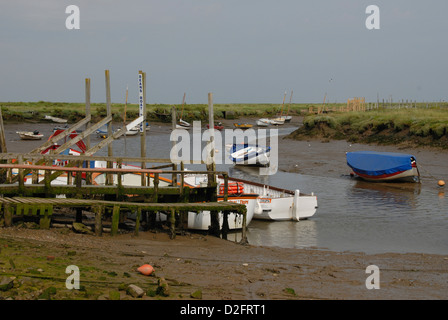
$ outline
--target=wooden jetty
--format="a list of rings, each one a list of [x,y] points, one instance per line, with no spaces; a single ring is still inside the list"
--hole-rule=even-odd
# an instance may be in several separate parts
[[[134,234],[138,234],[142,215],[154,217],[159,212],[167,212],[171,239],[175,237],[177,224],[184,225],[189,212],[209,211],[211,220],[210,233],[226,239],[228,231],[228,215],[232,213],[241,214],[243,218],[241,242],[246,243],[246,206],[228,201],[228,173],[216,171],[214,160],[214,137],[211,133],[209,153],[213,162],[207,164],[205,171],[185,171],[182,161],[174,163],[171,159],[151,159],[146,157],[146,88],[146,74],[139,70],[139,117],[120,130],[112,133],[111,123],[112,119],[110,92],[110,77],[109,70],[105,70],[106,88],[106,117],[95,124],[91,124],[90,103],[90,79],[85,80],[86,102],[86,117],[28,153],[7,153],[3,124],[0,109],[0,219],[3,218],[5,227],[12,226],[14,216],[18,217],[33,216],[39,217],[41,228],[49,228],[55,208],[74,208],[76,212],[76,222],[82,222],[82,208],[95,212],[95,233],[100,236],[103,231],[102,223],[106,215],[111,212],[112,223],[111,234],[117,235],[119,223],[127,212],[138,212]],[[128,127],[132,127],[140,125],[141,149],[141,157],[114,157],[111,143],[127,131]],[[186,174],[205,174],[209,177],[207,186],[199,187],[191,187],[183,182]],[[90,134],[105,125],[107,126],[107,137],[95,146],[90,146]],[[74,156],[62,154],[65,150],[85,140],[86,150],[80,155]],[[63,143],[48,154],[41,153],[62,139],[69,137],[75,131],[85,125],[85,130],[75,137]],[[140,185],[123,185],[120,178],[127,174],[141,175]],[[216,175],[224,176],[224,201],[218,202]],[[92,178],[94,174],[103,174],[107,177],[105,185],[95,185]],[[214,124],[212,94],[208,93],[210,126]],[[102,161],[108,163],[106,168],[91,168],[92,161]],[[108,153],[105,157],[94,156],[97,151],[107,146]],[[163,174],[170,177],[168,186],[159,186]],[[122,168],[123,164],[132,162],[140,164],[132,169]],[[57,184],[52,182],[63,175],[67,178],[66,182]],[[54,166],[55,161],[64,159],[64,166]],[[220,212],[224,215],[221,228],[218,216]],[[175,128],[175,112],[174,107],[172,111],[173,128]],[[114,174],[117,178],[117,184],[112,183]]]
[[[135,231],[137,235],[142,211],[147,214],[154,215],[159,212],[169,212],[170,236],[174,239],[176,232],[175,226],[177,221],[183,227],[188,212],[210,211],[212,215],[212,222],[210,233],[221,236],[226,239],[229,230],[227,220],[228,214],[233,213],[241,214],[243,218],[242,239],[246,242],[246,206],[227,201],[228,197],[228,174],[224,172],[169,170],[156,169],[98,168],[81,168],[82,160],[77,160],[79,167],[65,167],[16,163],[6,163],[0,164],[0,171],[6,171],[6,180],[0,184],[0,211],[4,217],[6,226],[11,226],[13,215],[20,216],[33,216],[40,215],[40,226],[48,229],[54,207],[83,208],[90,209],[96,215],[95,232],[98,236],[102,234],[102,220],[106,209],[112,212],[112,235],[116,235],[118,228],[118,221],[122,220],[122,212],[137,211],[137,218]],[[184,183],[184,174],[205,174],[223,175],[224,178],[224,201],[218,202],[216,184],[203,187],[197,187],[191,188]],[[81,174],[95,173],[116,174],[118,183],[106,185],[82,184]],[[19,157],[27,160],[41,158],[38,162],[49,161],[62,156],[58,155],[14,154],[0,154],[0,160],[7,160],[11,162]],[[139,174],[144,176],[145,186],[127,186],[121,184],[121,176],[126,174]],[[159,181],[162,175],[179,176],[170,186],[159,187]],[[59,173],[65,173],[67,177],[67,184],[60,185],[50,183]],[[221,231],[217,219],[218,212],[223,212],[224,221]],[[104,159],[104,157],[64,156],[66,158]],[[25,174],[31,177],[31,183],[25,183]],[[37,181],[37,175],[45,176],[43,180]],[[13,177],[18,177],[17,181],[13,183]],[[123,161],[123,157],[115,160]]]

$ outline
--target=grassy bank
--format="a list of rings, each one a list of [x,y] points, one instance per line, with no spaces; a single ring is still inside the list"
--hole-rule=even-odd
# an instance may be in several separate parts
[[[5,122],[15,122],[24,121],[37,122],[42,121],[45,115],[49,115],[66,119],[70,122],[75,122],[81,120],[85,115],[85,103],[72,103],[40,101],[38,102],[0,102],[0,106],[2,110],[3,118]],[[282,108],[282,104],[214,104],[214,113],[215,119],[236,119],[240,117],[269,117],[280,113]],[[178,114],[182,114],[182,105],[154,104],[147,104],[147,119],[155,121],[170,121],[171,107],[176,107]],[[208,106],[205,104],[188,104],[184,106],[182,118],[187,121],[208,119]],[[91,106],[91,113],[95,122],[106,115],[106,105],[103,103],[93,103]],[[285,104],[283,110],[285,114],[290,106],[290,115],[300,114],[304,110],[314,106],[311,104]],[[114,103],[111,107],[114,121],[119,122],[123,122],[125,105]],[[131,120],[137,118],[139,112],[137,104],[128,104],[126,108],[126,119]]]
[[[318,138],[326,140],[331,139],[343,139],[352,142],[367,143],[390,144],[403,144],[411,146],[423,146],[423,145],[447,149],[448,147],[448,108],[402,108],[400,109],[378,109],[362,112],[341,112],[307,115],[303,121],[303,126],[289,135],[289,138],[300,140],[310,138]]]

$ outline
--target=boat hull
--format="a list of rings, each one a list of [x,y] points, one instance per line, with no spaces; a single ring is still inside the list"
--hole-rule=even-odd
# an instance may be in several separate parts
[[[419,179],[419,173],[415,157],[409,154],[394,153],[386,152],[362,151],[356,151],[346,153],[347,161],[347,165],[352,169],[354,174],[363,179],[369,181],[404,181],[417,182]]]
[[[199,230],[208,230],[211,223],[211,216],[209,211],[202,211],[198,213],[194,212],[188,212],[188,229]],[[233,197],[229,196],[227,201],[246,205],[246,227],[251,222],[254,216],[254,211],[257,201],[258,195],[242,195]],[[243,228],[243,215],[234,213],[229,213],[228,218],[228,222],[229,230],[237,230]],[[222,227],[223,221],[223,213],[220,211],[218,215],[220,228]],[[222,201],[223,197],[217,200]]]
[[[25,132],[19,131],[17,133],[22,140],[40,140],[45,136],[42,134],[35,134],[32,132]]]
[[[367,181],[374,182],[385,182],[392,181],[413,182],[418,181],[418,179],[419,173],[417,168],[412,168],[412,169],[399,172],[393,174],[387,175],[374,176],[361,173],[356,170],[353,170],[354,173],[361,178]]]
[[[258,183],[236,178],[229,177],[229,198],[232,191],[238,190],[239,192],[259,195],[256,202],[253,215],[253,219],[276,221],[291,220],[298,221],[312,217],[316,212],[318,207],[317,196],[300,193],[299,190],[292,191],[265,185]],[[206,183],[208,177],[195,177],[195,175],[185,176],[185,181],[190,185],[195,186],[201,183]],[[220,194],[222,194],[224,182],[223,178],[219,176]],[[231,188],[232,183],[239,188]]]
[[[261,147],[257,145],[241,144],[234,144],[227,148],[226,145],[226,149],[230,154],[229,158],[235,165],[256,166],[265,166],[269,165],[270,151],[270,147]]]

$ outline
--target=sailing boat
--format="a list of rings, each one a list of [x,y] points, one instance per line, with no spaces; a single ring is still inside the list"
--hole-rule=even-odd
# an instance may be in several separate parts
[[[184,108],[186,94],[184,93],[182,105],[182,109],[181,114],[179,120],[176,125],[176,128],[181,129],[186,129],[190,128],[191,124],[187,122],[182,119]]]
[[[292,118],[292,116],[289,116],[290,107],[292,99],[293,91],[291,91],[290,99],[287,112],[285,116],[282,116],[281,114],[280,118],[284,119],[285,122],[290,122]]]
[[[126,134],[125,132],[124,136],[131,136],[139,134],[140,128],[138,125],[134,127],[126,130]],[[126,96],[124,112],[123,120],[124,124],[124,128],[126,125],[126,114],[128,95],[128,87],[127,85],[126,92]],[[120,130],[122,129],[117,129]]]
[[[275,119],[271,119],[271,124],[279,125],[283,125],[285,121],[285,120],[282,116],[284,104],[286,96],[286,90],[284,96],[281,110],[280,117],[274,118]]]

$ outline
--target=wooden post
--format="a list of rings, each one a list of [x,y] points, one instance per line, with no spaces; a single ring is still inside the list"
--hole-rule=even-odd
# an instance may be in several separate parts
[[[177,163],[176,165],[177,157],[177,151],[176,147],[177,141],[172,141],[172,148],[171,155],[175,155],[176,158],[171,160],[173,163],[173,171],[176,171],[177,169]],[[176,126],[177,118],[176,108],[173,106],[171,111],[172,117],[172,129],[173,131],[176,130]],[[173,173],[172,176],[172,181],[173,187],[177,185],[177,174]]]
[[[5,222],[4,222],[6,227],[10,227],[12,226],[13,218],[13,212],[14,208],[9,203],[5,203],[4,206],[4,216]]]
[[[228,220],[228,216],[229,212],[227,211],[223,211],[223,221],[221,233],[222,235],[222,239],[227,240],[227,236],[229,229]]]
[[[211,235],[218,237],[220,237],[220,232],[219,217],[219,213],[220,212],[214,210],[210,211],[211,224],[209,228],[209,231]]]
[[[170,224],[170,238],[173,239],[174,239],[176,235],[175,224],[176,220],[175,215],[175,210],[173,209],[171,209],[170,216],[170,220],[169,218]]]
[[[213,99],[213,95],[212,93],[208,93],[208,102],[209,124],[209,129],[210,135],[209,148],[208,153],[209,151],[209,157],[207,160],[207,171],[216,171],[215,156],[214,132],[214,120]],[[213,187],[216,183],[216,178],[215,174],[209,174],[208,177],[208,185]],[[216,200],[211,200],[214,201]]]
[[[95,233],[97,236],[101,236],[103,231],[102,222],[102,218],[104,210],[104,207],[101,205],[97,205],[94,207],[95,217]]]
[[[6,141],[4,133],[4,127],[2,114],[1,107],[0,108],[0,153],[5,153],[7,152]]]
[[[142,212],[142,209],[139,207],[137,210],[137,214],[135,228],[134,235],[137,236],[138,236],[139,232],[141,216]]]
[[[139,71],[140,76],[141,74],[142,80],[143,100],[141,113],[140,116],[143,116],[143,121],[140,127],[142,128],[140,133],[141,137],[141,156],[142,158],[146,158],[146,73],[141,71]],[[146,185],[145,175],[143,173],[141,176],[141,185],[144,186]],[[143,162],[141,164],[141,168],[146,168],[146,164],[147,163]]]
[[[107,117],[111,117],[112,115],[111,108],[111,104],[110,83],[110,75],[109,70],[105,70],[106,90],[106,105]],[[107,124],[108,137],[112,137],[112,124],[110,120]],[[113,183],[111,174],[106,174],[106,185],[111,184]],[[113,156],[113,152],[112,145],[110,142],[108,145],[108,156],[111,157]],[[107,165],[108,168],[112,168],[113,164],[109,161],[108,160]]]
[[[114,205],[113,209],[112,220],[111,231],[111,235],[114,236],[118,234],[118,228],[120,217],[120,208],[118,205]]]
[[[153,202],[156,203],[158,202],[158,193],[159,177],[159,173],[155,173],[154,176],[154,187]]]
[[[85,101],[86,111],[85,111],[87,119],[91,119],[91,113],[90,96],[91,98],[90,89],[90,78],[86,78],[85,81]],[[86,173],[86,184],[90,185],[92,182],[92,175],[90,172]],[[87,150],[89,150],[91,146],[90,135],[88,135],[85,140],[86,142],[86,146]],[[85,124],[85,129],[87,130],[90,128],[91,124],[90,120]],[[89,168],[90,166],[90,161],[86,161],[86,167]]]
[[[224,199],[223,199],[224,201],[228,201],[228,176],[226,173],[224,176]]]

